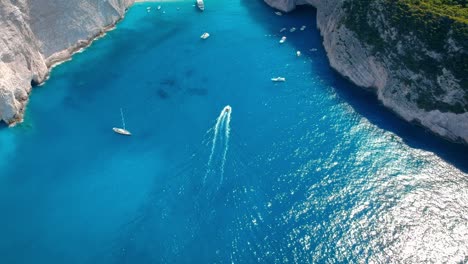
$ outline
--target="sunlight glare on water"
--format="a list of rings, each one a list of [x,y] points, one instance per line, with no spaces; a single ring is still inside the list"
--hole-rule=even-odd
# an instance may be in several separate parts
[[[33,90],[25,122],[13,128],[0,128],[0,263],[119,263],[466,263],[468,254],[468,180],[467,147],[449,143],[401,120],[381,105],[373,95],[351,84],[330,69],[315,22],[316,14],[313,8],[300,8],[295,12],[278,16],[260,0],[205,0],[206,10],[198,13],[192,1],[140,3],[131,8],[126,17],[116,28],[70,61],[55,68],[46,84]],[[133,137],[123,137],[113,133],[112,128],[121,124],[120,108],[124,108],[126,125]],[[284,76],[287,82],[273,83],[271,77]],[[201,41],[200,34],[210,32],[210,38]],[[279,30],[304,27],[304,31]],[[286,43],[278,44],[283,35],[287,36]],[[233,111],[225,112],[225,105],[232,106]]]

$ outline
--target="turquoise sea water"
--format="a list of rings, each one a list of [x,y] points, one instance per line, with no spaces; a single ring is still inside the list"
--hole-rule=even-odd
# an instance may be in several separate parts
[[[206,0],[206,12],[198,12],[191,1],[164,3],[160,11],[156,10],[157,3],[134,5],[116,29],[68,62],[55,68],[46,84],[34,89],[24,123],[11,129],[0,129],[0,263],[266,263],[421,262],[466,261],[468,254],[468,179],[467,148],[448,143],[400,120],[378,103],[373,95],[350,84],[330,69],[315,24],[315,10],[306,8],[280,17],[260,1],[248,0],[235,1]],[[120,125],[120,107],[125,111],[127,127],[133,134],[132,138],[115,135],[110,128]],[[298,28],[296,32],[283,32],[288,38],[284,45],[279,44],[281,27]],[[271,83],[270,77],[286,76],[286,83]],[[203,42],[199,37],[206,30],[212,36]],[[220,113],[227,104],[233,108],[230,113]],[[297,50],[303,51],[301,58],[295,55]]]

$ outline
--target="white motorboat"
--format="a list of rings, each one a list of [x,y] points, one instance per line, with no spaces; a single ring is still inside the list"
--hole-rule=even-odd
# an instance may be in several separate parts
[[[282,28],[280,31],[280,33],[286,31],[287,29],[286,28]]]
[[[280,39],[279,43],[281,43],[281,44],[285,42],[286,41],[286,37],[284,36]]]
[[[157,8],[157,10],[160,10],[161,8],[160,4]]]
[[[296,28],[294,27],[293,26],[290,30],[290,32],[292,32],[296,31]]]
[[[300,51],[297,51],[296,53],[297,57],[300,57],[302,55]]]
[[[131,136],[131,132],[127,131],[125,127],[125,122],[123,114],[122,107],[120,110],[121,114],[122,124],[123,128],[119,128],[115,127],[113,129],[114,132],[120,134],[120,135]]]
[[[196,0],[197,6],[201,11],[204,11],[205,8],[203,0]]]
[[[270,79],[274,82],[284,82],[287,80],[283,77],[277,77],[276,78],[272,78]]]
[[[299,29],[302,31],[304,31],[306,28],[306,26],[304,25]]]
[[[210,34],[206,32],[204,33],[199,37],[202,39],[206,39],[211,36],[210,35]]]
[[[282,13],[278,11],[279,12],[275,12],[276,15],[280,16],[284,15]]]

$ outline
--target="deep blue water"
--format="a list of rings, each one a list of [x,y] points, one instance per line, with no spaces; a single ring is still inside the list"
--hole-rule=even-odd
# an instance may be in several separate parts
[[[315,10],[307,8],[280,17],[258,0],[206,0],[207,11],[199,13],[190,1],[167,3],[157,12],[156,3],[134,5],[116,29],[68,62],[55,68],[46,84],[34,89],[24,123],[11,129],[0,128],[0,263],[264,263],[421,262],[466,261],[468,254],[468,179],[467,148],[449,143],[401,120],[380,105],[372,94],[350,84],[330,69],[315,24]],[[127,126],[134,136],[124,137],[114,134],[110,128],[120,125],[120,108],[124,109]],[[281,27],[298,27],[295,33],[283,32],[288,38],[285,44],[279,44]],[[286,83],[271,83],[270,77],[286,76]],[[227,104],[232,107],[229,124],[227,113],[219,114]],[[198,37],[207,30],[212,36],[204,42]],[[295,57],[296,50],[302,51],[303,56]]]

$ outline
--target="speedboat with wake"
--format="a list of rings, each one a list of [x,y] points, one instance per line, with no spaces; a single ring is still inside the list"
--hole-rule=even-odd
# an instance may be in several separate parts
[[[231,112],[231,107],[228,105],[226,106],[225,107],[223,110],[224,113],[228,113]]]
[[[203,0],[196,0],[197,6],[201,11],[204,11],[205,8]]]

